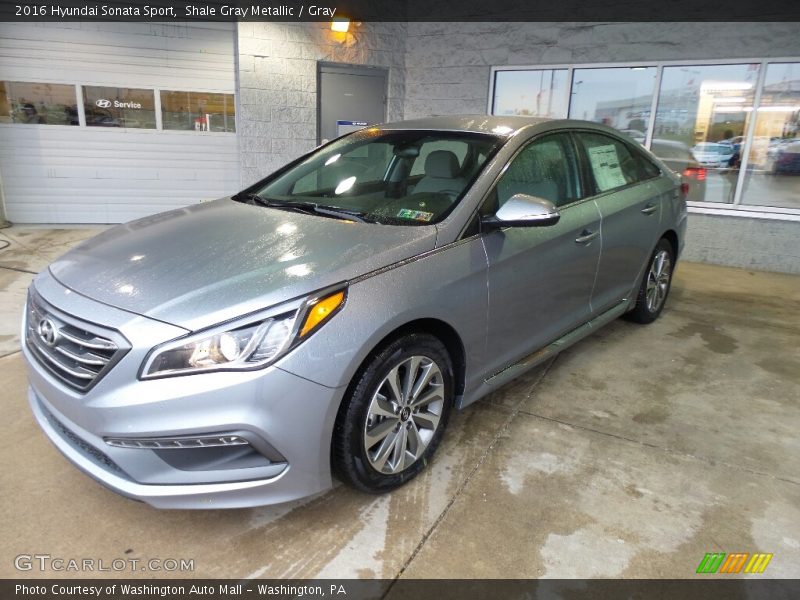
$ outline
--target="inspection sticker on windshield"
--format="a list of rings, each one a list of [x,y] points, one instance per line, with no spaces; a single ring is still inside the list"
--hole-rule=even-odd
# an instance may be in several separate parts
[[[431,220],[433,216],[433,213],[422,211],[407,209],[400,209],[397,215],[397,217],[406,219],[410,219],[427,222]]]

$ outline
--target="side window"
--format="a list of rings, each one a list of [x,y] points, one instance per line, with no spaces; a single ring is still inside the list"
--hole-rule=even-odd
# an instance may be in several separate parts
[[[578,133],[579,137],[585,147],[589,165],[589,169],[592,173],[598,192],[604,192],[640,182],[659,174],[657,168],[649,161],[620,141],[602,134],[592,133]]]
[[[523,149],[511,162],[499,180],[494,191],[490,195],[481,211],[482,214],[493,214],[514,195],[520,193],[550,200],[557,206],[562,206],[580,198],[580,188],[573,147],[567,134],[554,134],[536,140]]]
[[[639,161],[641,166],[641,170],[643,174],[645,179],[653,178],[659,176],[661,172],[659,168],[648,158],[643,154],[639,152],[634,152],[634,154]]]

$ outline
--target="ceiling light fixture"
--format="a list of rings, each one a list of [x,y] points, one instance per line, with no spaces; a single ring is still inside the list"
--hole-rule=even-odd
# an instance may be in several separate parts
[[[346,17],[335,17],[331,23],[331,30],[337,32],[344,33],[348,32],[350,23],[350,19]]]

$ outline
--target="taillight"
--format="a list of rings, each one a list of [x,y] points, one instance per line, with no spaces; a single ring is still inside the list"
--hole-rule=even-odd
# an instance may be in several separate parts
[[[707,174],[707,170],[702,167],[687,167],[683,173],[684,176],[698,181],[705,181]]]
[[[683,197],[685,199],[687,198],[689,193],[690,187],[688,183],[684,182],[680,184],[680,190]]]

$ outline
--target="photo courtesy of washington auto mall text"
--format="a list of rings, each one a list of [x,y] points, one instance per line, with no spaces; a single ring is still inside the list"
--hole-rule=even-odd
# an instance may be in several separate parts
[[[66,599],[100,598],[106,600],[118,598],[159,598],[163,599],[176,598],[247,598],[260,597],[283,598],[348,598],[347,588],[355,585],[340,582],[321,585],[312,585],[279,583],[206,583],[199,581],[193,583],[177,584],[164,581],[160,583],[129,583],[85,584],[65,583],[27,584],[17,583],[14,588],[14,597],[25,598],[33,598],[40,597]]]

